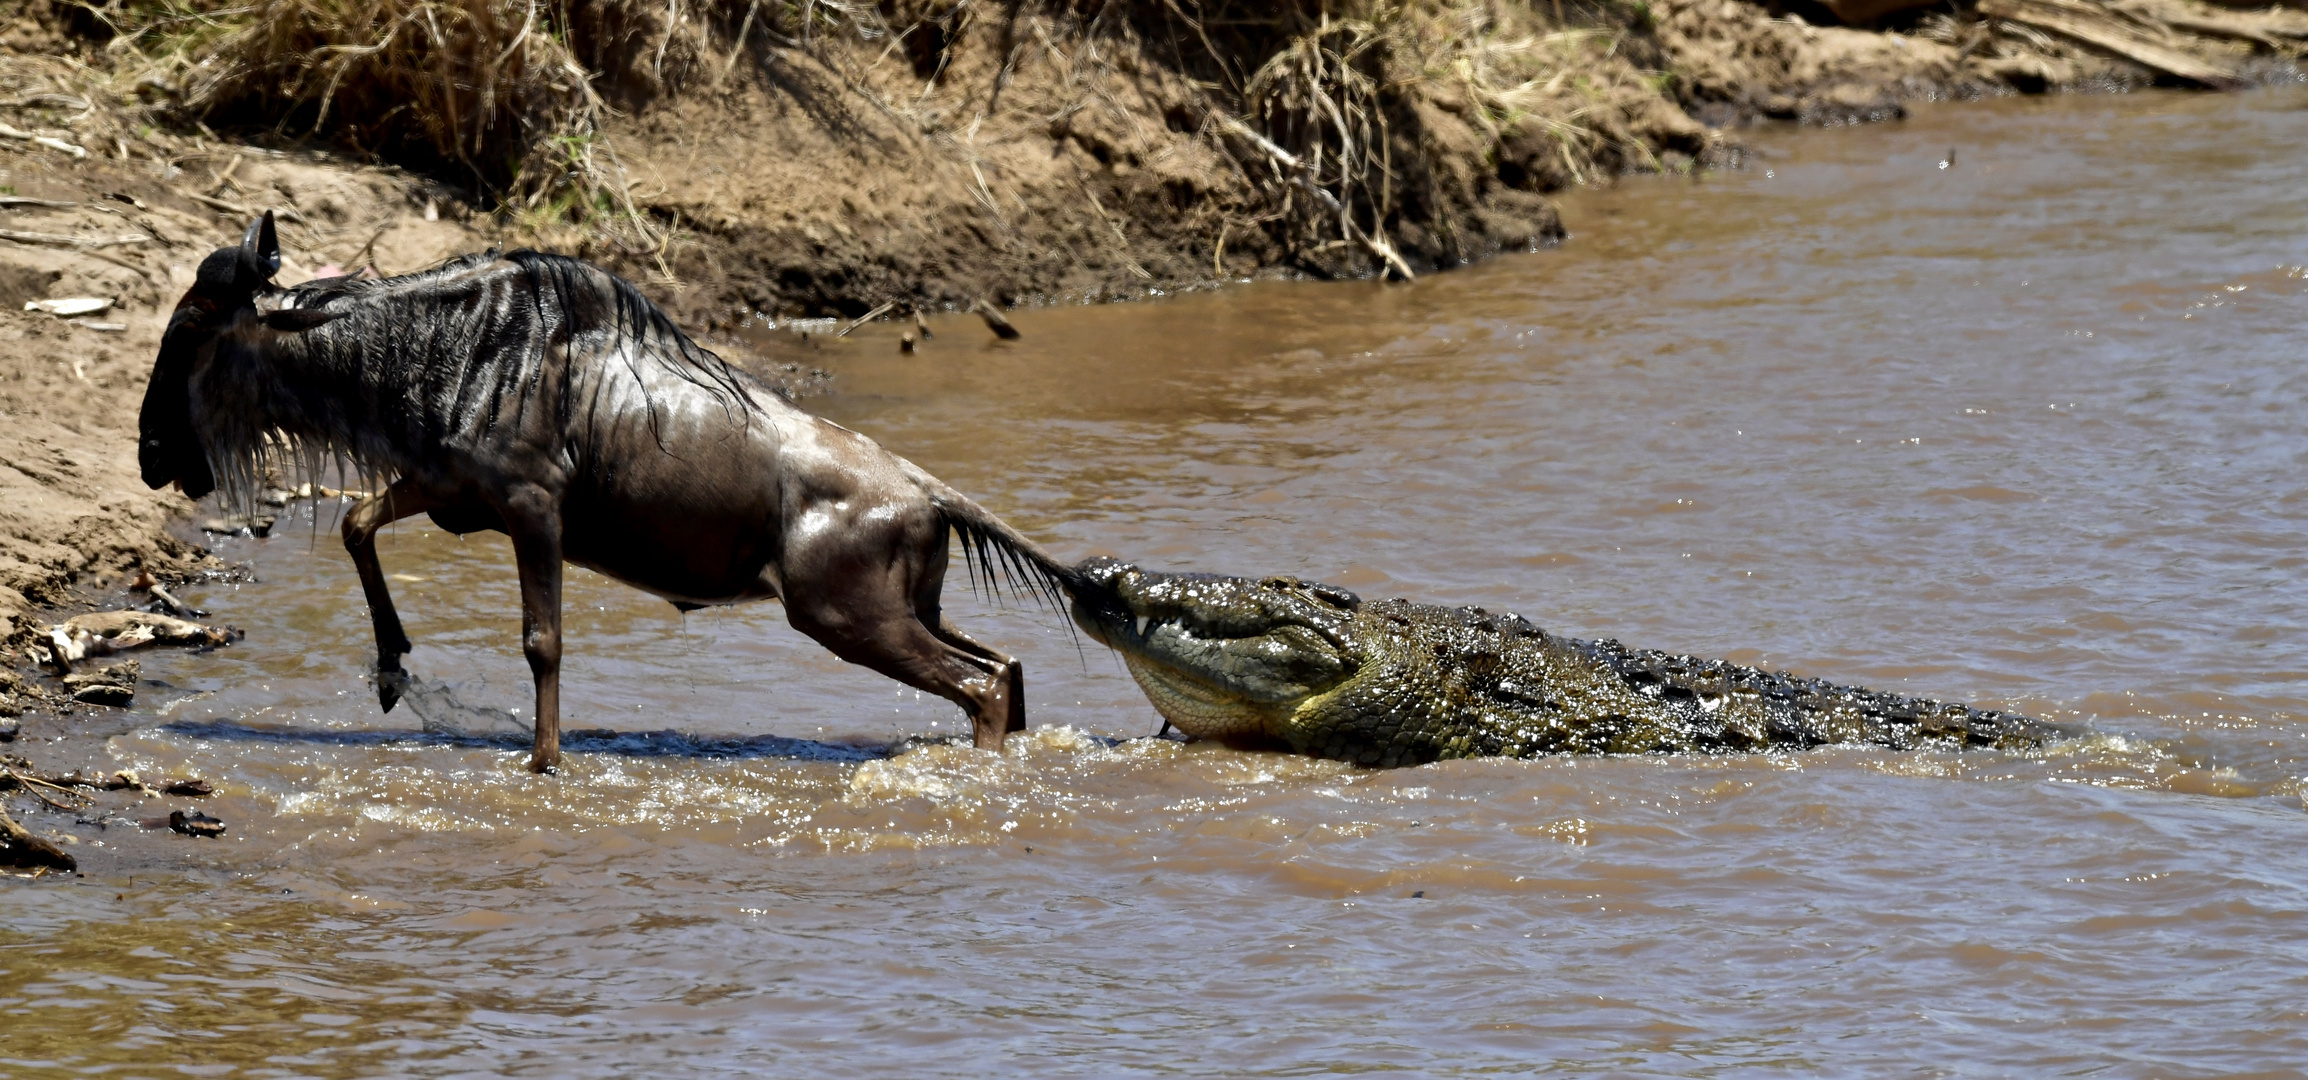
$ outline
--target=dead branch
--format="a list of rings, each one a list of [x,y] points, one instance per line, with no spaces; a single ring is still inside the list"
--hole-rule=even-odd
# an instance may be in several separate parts
[[[865,323],[881,316],[897,306],[897,302],[893,300],[885,302],[853,320],[838,330],[834,336],[841,337],[849,335],[852,331]]]
[[[2233,71],[2202,60],[2153,40],[2106,17],[2098,9],[2068,0],[1983,0],[1978,9],[1983,15],[2054,33],[2164,73],[2214,89],[2237,89],[2245,82]]]
[[[77,159],[84,159],[88,154],[84,148],[59,139],[22,130],[0,122],[0,138],[29,142],[40,146],[68,154]]]
[[[1405,282],[1415,281],[1415,272],[1382,236],[1366,233],[1353,222],[1345,204],[1334,194],[1313,180],[1314,170],[1310,165],[1237,119],[1223,118],[1224,128],[1249,142],[1287,171],[1288,182],[1321,202],[1327,210],[1339,215],[1340,228],[1348,241],[1359,244],[1382,261]]]
[[[94,248],[146,242],[151,237],[143,236],[87,237],[4,229],[0,229],[0,238],[23,244]]]

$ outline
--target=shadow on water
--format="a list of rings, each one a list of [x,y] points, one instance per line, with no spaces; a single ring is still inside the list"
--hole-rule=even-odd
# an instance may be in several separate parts
[[[567,752],[608,754],[639,758],[766,759],[854,763],[888,758],[923,741],[914,739],[894,746],[872,747],[769,735],[741,737],[707,737],[669,730],[640,732],[605,729],[581,729],[561,732],[562,747]],[[531,744],[529,735],[509,733],[470,734],[439,731],[317,730],[252,725],[226,718],[197,721],[175,721],[154,730],[192,738],[256,743],[324,745],[354,747],[401,745],[527,751]]]

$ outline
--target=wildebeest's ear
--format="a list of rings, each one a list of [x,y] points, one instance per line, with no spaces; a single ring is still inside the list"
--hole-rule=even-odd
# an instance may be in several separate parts
[[[216,486],[204,450],[192,422],[189,382],[205,330],[198,308],[180,306],[164,335],[140,414],[139,461],[142,479],[154,490],[178,481],[188,498],[201,498]]]
[[[273,212],[268,210],[246,230],[240,250],[240,262],[251,274],[249,283],[268,281],[277,273],[281,263]]]
[[[343,312],[333,312],[316,308],[281,308],[261,313],[261,319],[267,327],[284,332],[295,332],[308,330],[335,320],[342,316]]]

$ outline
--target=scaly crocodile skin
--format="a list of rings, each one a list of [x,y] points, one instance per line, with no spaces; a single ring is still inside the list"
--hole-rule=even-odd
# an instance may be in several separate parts
[[[1157,710],[1187,734],[1246,742],[1279,742],[1300,753],[1377,766],[1409,765],[1447,758],[1554,754],[1761,750],[1827,744],[2030,746],[2057,735],[2052,727],[2026,717],[1843,686],[1734,664],[1549,634],[1519,616],[1390,600],[1365,603],[1344,590],[1291,578],[1254,579],[1147,572],[1113,560],[1093,559],[1078,567],[1090,585],[1075,597],[1074,617],[1094,638],[1120,651]]]

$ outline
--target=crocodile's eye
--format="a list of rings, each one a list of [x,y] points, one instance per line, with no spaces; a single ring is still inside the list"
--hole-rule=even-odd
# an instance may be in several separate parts
[[[1361,602],[1356,594],[1336,587],[1317,583],[1309,583],[1306,587],[1308,593],[1316,599],[1336,607],[1349,610],[1357,609]]]

